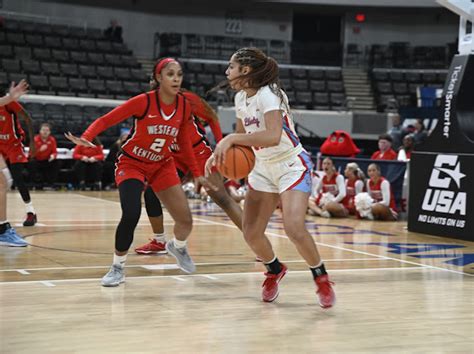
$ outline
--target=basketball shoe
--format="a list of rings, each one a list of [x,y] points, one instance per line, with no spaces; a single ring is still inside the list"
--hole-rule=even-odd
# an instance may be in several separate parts
[[[265,302],[272,302],[278,297],[279,293],[279,283],[286,274],[288,270],[287,266],[281,263],[281,269],[280,273],[276,274],[271,273],[267,272],[265,274],[266,278],[262,286],[262,300]]]
[[[8,246],[13,247],[26,247],[28,244],[21,236],[16,233],[15,229],[11,227],[8,224],[8,229],[2,234],[0,234],[0,245]]]
[[[180,248],[176,248],[173,241],[171,241],[166,243],[166,249],[170,255],[177,259],[177,264],[181,270],[187,273],[191,273],[195,272],[196,268],[187,250],[187,247]]]
[[[125,276],[123,267],[113,264],[110,269],[108,273],[103,277],[101,282],[102,286],[107,287],[115,287],[120,285],[120,284],[125,282]]]
[[[29,226],[33,226],[36,224],[37,220],[37,215],[31,212],[28,212],[25,221],[23,222],[23,226],[27,227]]]
[[[319,303],[322,308],[330,308],[335,304],[336,300],[335,292],[332,288],[333,282],[329,281],[329,278],[327,274],[315,277],[315,283],[317,287],[317,291],[316,292],[319,298]]]
[[[150,239],[150,242],[141,246],[136,248],[135,251],[138,254],[142,254],[146,255],[151,254],[163,254],[167,253],[165,246],[166,246],[166,242],[159,242],[155,240],[157,239]]]

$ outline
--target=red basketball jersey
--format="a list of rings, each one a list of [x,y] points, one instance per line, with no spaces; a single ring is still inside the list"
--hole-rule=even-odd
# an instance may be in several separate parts
[[[25,134],[19,122],[18,113],[24,109],[18,102],[12,102],[4,106],[0,106],[0,143],[5,144],[9,144],[17,141],[21,141],[25,138]]]
[[[194,128],[191,125],[191,108],[189,103],[181,93],[177,95],[173,111],[169,114],[164,113],[161,106],[157,89],[134,97],[97,120],[89,126],[82,137],[89,141],[104,130],[125,120],[131,116],[134,117],[133,126],[127,140],[123,143],[121,148],[124,155],[132,159],[147,163],[164,161],[171,156],[170,146],[176,138],[180,148],[189,158],[190,169],[195,177],[201,175],[192,151],[192,145],[189,139],[189,131]]]
[[[384,177],[380,177],[376,184],[374,183],[372,179],[369,180],[368,185],[368,192],[373,199],[377,202],[379,202],[383,200],[383,194],[382,196],[381,186],[382,182],[386,180]],[[392,210],[396,210],[395,200],[394,197],[391,186],[390,187],[390,199],[389,206]]]
[[[189,91],[184,91],[183,94],[186,98],[191,104],[192,112],[194,119],[194,123],[196,127],[196,131],[193,130],[191,134],[192,135],[191,140],[194,145],[200,142],[204,138],[205,140],[205,129],[201,121],[206,122],[210,127],[216,141],[219,142],[222,138],[222,133],[218,119],[218,118],[215,112],[211,111],[211,108],[204,104],[203,100],[196,94]]]

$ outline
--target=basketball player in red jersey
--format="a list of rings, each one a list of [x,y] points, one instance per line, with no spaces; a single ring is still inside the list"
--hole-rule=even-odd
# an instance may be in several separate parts
[[[20,119],[25,122],[30,140],[30,156],[34,156],[35,152],[34,137],[30,116],[18,102],[14,101],[4,105],[0,105],[0,153],[8,163],[13,179],[22,199],[25,204],[26,216],[23,226],[33,226],[37,221],[36,211],[33,206],[28,188],[23,177],[28,161],[28,157],[25,152],[23,142],[25,139],[25,133],[20,123]]]
[[[396,221],[398,217],[398,214],[396,210],[395,199],[389,181],[384,178],[381,174],[380,166],[374,163],[373,163],[368,166],[368,174],[370,178],[367,182],[367,191],[374,201],[375,203],[371,206],[373,218],[376,220],[391,221]]]
[[[23,239],[7,221],[7,189],[12,185],[13,180],[2,153],[0,153],[0,232],[0,245],[15,247],[24,247],[28,245]],[[23,80],[17,85],[12,84],[9,90],[9,94],[0,98],[0,106],[5,106],[10,104],[27,92],[28,86],[27,82]]]
[[[188,91],[182,91],[182,93],[188,100],[191,104],[193,117],[194,129],[189,130],[189,139],[192,143],[194,155],[198,163],[200,172],[204,173],[206,161],[212,154],[212,150],[208,141],[205,135],[205,129],[200,120],[208,123],[217,142],[222,139],[222,134],[216,113],[207,103],[197,95]],[[154,235],[150,242],[135,249],[136,253],[145,255],[161,253],[165,253],[166,237],[164,231],[162,207],[160,202],[149,186],[145,192],[145,205]],[[237,204],[226,191],[221,174],[214,168],[208,179],[218,190],[208,190],[208,195],[220,206],[238,228],[241,229],[242,221],[242,211],[238,203]],[[185,176],[190,172],[187,163],[188,157],[177,144],[173,144],[171,148],[177,169]],[[152,88],[156,86],[156,79],[151,82]]]
[[[102,286],[116,286],[125,281],[124,268],[128,251],[133,239],[133,234],[141,214],[141,196],[146,181],[165,205],[175,222],[174,231],[174,239],[166,245],[167,251],[175,257],[180,268],[187,273],[195,272],[195,266],[187,250],[186,241],[192,229],[192,218],[185,194],[181,187],[180,182],[169,147],[175,139],[180,147],[187,155],[190,168],[195,178],[206,187],[212,189],[216,188],[204,178],[198,168],[192,149],[191,142],[188,138],[192,123],[190,104],[180,92],[183,75],[180,64],[173,58],[165,58],[160,61],[155,70],[160,85],[159,89],[135,96],[91,124],[80,139],[69,133],[65,136],[77,145],[92,146],[91,140],[104,130],[133,116],[134,122],[130,135],[122,146],[116,165],[116,182],[118,186],[122,210],[122,216],[116,231],[114,259],[110,270],[102,279]]]

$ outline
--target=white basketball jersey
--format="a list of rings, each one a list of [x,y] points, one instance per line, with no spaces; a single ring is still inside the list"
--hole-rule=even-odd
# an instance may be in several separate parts
[[[288,99],[285,93],[281,90],[285,103],[281,102],[281,100],[268,85],[260,88],[254,96],[248,98],[246,92],[242,90],[236,94],[235,99],[236,117],[241,119],[246,132],[249,133],[257,132],[266,130],[264,114],[270,111],[277,110],[282,110],[283,127],[281,139],[279,145],[265,148],[253,147],[256,157],[263,160],[277,160],[281,157],[300,153],[302,149],[299,138],[296,134],[292,117],[288,110]]]

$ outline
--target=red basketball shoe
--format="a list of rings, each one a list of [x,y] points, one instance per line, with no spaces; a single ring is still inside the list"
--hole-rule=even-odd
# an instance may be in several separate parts
[[[159,242],[154,239],[150,239],[150,242],[135,249],[135,252],[139,254],[146,254],[144,255],[153,254],[162,254],[167,253],[166,248],[165,249],[166,243],[164,242]]]
[[[31,212],[28,212],[26,218],[23,223],[23,226],[27,227],[32,226],[34,226],[37,222],[37,215]]]
[[[315,282],[317,286],[317,290],[316,292],[319,298],[319,303],[322,308],[330,308],[335,304],[336,300],[335,294],[332,288],[333,282],[329,281],[329,278],[327,274],[315,277]]]
[[[287,266],[282,263],[281,266],[281,270],[279,274],[274,274],[267,272],[265,274],[266,278],[262,286],[263,290],[262,291],[262,300],[266,302],[272,302],[277,298],[279,294],[279,290],[278,285],[282,278],[284,277],[288,270]]]

